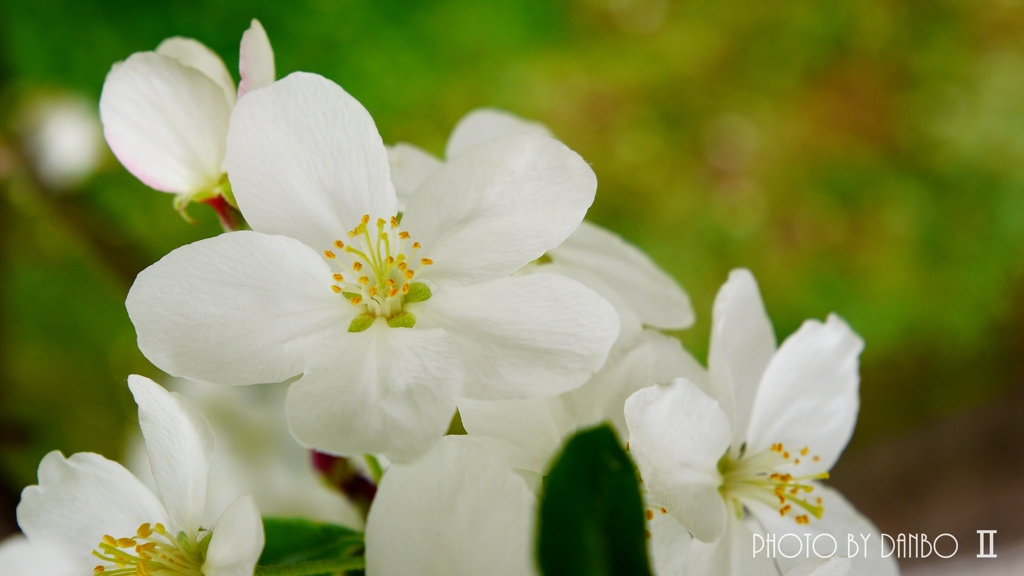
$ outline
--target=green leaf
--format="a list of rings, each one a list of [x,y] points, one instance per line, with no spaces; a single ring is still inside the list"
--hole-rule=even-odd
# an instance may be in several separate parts
[[[363,534],[348,528],[328,523],[319,523],[300,518],[263,518],[266,543],[259,561],[259,566],[281,565],[361,556],[363,547]]]
[[[634,466],[609,427],[605,425],[578,433],[569,440],[545,479],[540,506],[538,537],[538,559],[543,575],[550,576],[651,576],[647,554],[643,507]]]

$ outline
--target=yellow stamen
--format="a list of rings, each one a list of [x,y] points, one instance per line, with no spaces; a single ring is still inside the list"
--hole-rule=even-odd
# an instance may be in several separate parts
[[[324,256],[329,259],[334,259],[337,257],[336,256],[333,252],[329,250],[325,250],[324,252]]]

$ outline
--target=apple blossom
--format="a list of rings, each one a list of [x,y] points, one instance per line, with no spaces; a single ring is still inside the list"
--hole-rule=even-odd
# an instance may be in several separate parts
[[[620,327],[614,308],[593,291],[555,273],[509,276],[562,241],[578,226],[595,195],[595,174],[580,157],[550,137],[530,134],[493,140],[459,156],[422,183],[399,221],[386,150],[366,109],[334,83],[315,74],[296,73],[242,99],[232,116],[226,161],[239,207],[254,231],[233,232],[179,248],[140,274],[128,295],[127,306],[145,356],[168,373],[196,380],[236,385],[281,381],[303,374],[289,389],[286,406],[291,432],[301,444],[335,454],[381,453],[400,463],[416,459],[445,433],[459,397],[484,400],[551,396],[581,385],[602,365]]]
[[[562,265],[569,270],[579,270],[595,275],[612,287],[640,318],[643,324],[657,328],[675,330],[688,328],[694,323],[694,313],[688,296],[670,276],[656,265],[650,257],[609,230],[587,222],[583,222],[562,244],[546,252],[546,259]],[[525,120],[505,111],[483,108],[469,112],[457,123],[446,145],[445,154],[448,160],[488,140],[516,134],[551,134],[550,129],[538,122]],[[389,162],[401,207],[411,197],[418,185],[443,164],[441,160],[410,143],[398,143],[389,148]]]
[[[48,557],[40,562],[60,561],[62,565],[74,565],[76,575],[91,569],[93,573],[117,576],[132,574],[214,576],[251,576],[265,542],[260,515],[250,495],[236,499],[210,529],[201,523],[206,507],[207,478],[213,450],[213,435],[203,415],[185,397],[167,391],[146,378],[131,375],[128,384],[139,406],[140,424],[145,437],[157,489],[155,494],[122,466],[93,453],[78,453],[66,459],[58,450],[48,454],[39,465],[39,484],[25,488],[17,512],[18,522],[30,545],[19,544],[14,553],[16,562],[26,562],[24,556],[45,552]]]
[[[418,461],[410,465],[393,464],[384,476],[367,521],[365,537],[366,549],[366,575],[371,576],[403,576],[411,574],[456,576],[528,576],[536,574],[533,562],[533,525],[537,500],[524,481],[499,459],[465,437],[447,436]]]
[[[648,518],[662,516],[676,520],[696,537],[685,559],[687,573],[726,575],[777,574],[776,563],[788,570],[794,561],[752,557],[753,533],[828,533],[845,542],[847,534],[879,534],[837,491],[820,484],[853,434],[858,407],[858,357],[864,343],[840,318],[832,314],[825,323],[810,320],[778,347],[753,276],[746,270],[734,270],[715,300],[708,373],[702,389],[685,378],[639,390],[625,402],[625,415],[630,437],[629,446],[648,492]],[[876,549],[869,559],[854,559],[850,574],[880,576],[899,573],[894,560],[880,558]]]
[[[208,201],[222,195],[232,204],[231,189],[223,166],[230,115],[238,99],[247,92],[271,84],[275,76],[273,51],[262,25],[255,18],[242,39],[240,51],[241,81],[237,92],[231,75],[219,56],[203,44],[193,39],[174,37],[164,40],[155,51],[139,52],[114,65],[105,80],[100,100],[100,113],[104,134],[112,151],[125,168],[151,188],[176,195],[175,204],[179,212],[191,201]]]

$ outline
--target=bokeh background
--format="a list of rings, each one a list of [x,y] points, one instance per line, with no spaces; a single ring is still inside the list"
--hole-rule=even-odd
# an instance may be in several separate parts
[[[386,142],[409,141],[439,154],[454,123],[473,107],[494,106],[543,122],[594,165],[601,187],[589,217],[645,249],[683,284],[694,300],[699,323],[679,336],[698,359],[706,357],[711,301],[732,267],[745,266],[756,272],[780,340],[807,318],[838,312],[864,337],[861,414],[855,438],[832,478],[886,532],[954,533],[960,538],[962,555],[976,554],[976,529],[997,529],[1000,551],[1024,536],[1024,1],[1017,0],[849,0],[695,1],[637,0],[239,1],[0,0],[0,535],[15,529],[12,512],[22,487],[33,482],[39,458],[51,449],[121,455],[135,411],[124,382],[129,372],[161,377],[139,352],[122,302],[137,271],[182,244],[219,233],[215,216],[204,206],[192,207],[197,224],[186,223],[171,208],[171,197],[145,188],[100,148],[96,174],[56,181],[32,162],[40,107],[68,97],[92,115],[109,66],[174,34],[197,38],[222,55],[230,70],[237,70],[238,42],[252,16],[261,19],[275,48],[279,77],[296,70],[315,71],[339,83],[370,109]]]

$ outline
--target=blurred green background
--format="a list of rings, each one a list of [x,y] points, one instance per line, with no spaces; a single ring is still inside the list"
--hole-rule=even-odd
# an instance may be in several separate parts
[[[6,523],[21,487],[34,481],[37,462],[50,449],[118,455],[134,409],[124,384],[127,373],[160,374],[138,353],[123,301],[135,273],[177,246],[220,231],[211,211],[194,206],[197,225],[187,224],[171,210],[171,196],[149,190],[108,158],[104,170],[73,191],[55,194],[34,185],[15,161],[18,111],[38,92],[71,91],[96,103],[109,66],[174,34],[197,38],[218,52],[237,71],[238,41],[252,16],[261,19],[275,47],[279,77],[296,70],[314,71],[338,82],[371,111],[386,142],[410,141],[439,154],[454,123],[475,106],[496,106],[543,122],[594,165],[601,187],[589,217],[642,247],[675,276],[693,296],[699,323],[680,337],[701,360],[706,356],[711,301],[730,268],[746,265],[757,274],[780,340],[807,318],[838,312],[864,337],[862,414],[850,455],[869,454],[969,413],[1019,402],[1024,363],[1024,6],[1017,0],[848,0],[701,1],[635,0],[444,0],[431,2],[302,0],[291,2],[192,1],[0,0],[0,102],[7,160],[0,210],[0,314],[0,480]],[[873,478],[847,466],[856,502],[869,511],[881,506]],[[1001,457],[1024,462],[1024,437],[1001,452]],[[935,466],[957,467],[959,455],[939,452]],[[967,443],[961,453],[986,450]]]

